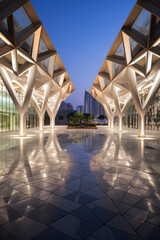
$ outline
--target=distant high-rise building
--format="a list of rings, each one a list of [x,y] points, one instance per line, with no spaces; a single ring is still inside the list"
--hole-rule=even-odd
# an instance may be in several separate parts
[[[67,118],[68,114],[72,112],[76,112],[77,111],[73,110],[73,107],[71,103],[67,103],[63,101],[61,104],[56,116],[55,120],[55,124],[58,125],[64,125],[68,124],[68,120]],[[63,117],[63,120],[60,120],[59,117]]]
[[[85,91],[84,102],[84,107],[83,112],[85,113],[89,113],[96,117],[97,116],[102,115],[106,115],[103,107],[96,99],[92,97],[93,96],[88,93],[90,92]]]
[[[77,112],[79,113],[83,113],[83,105],[79,105],[78,107],[77,105]]]
[[[59,110],[73,110],[73,107],[71,103],[67,103],[63,101],[60,106]]]

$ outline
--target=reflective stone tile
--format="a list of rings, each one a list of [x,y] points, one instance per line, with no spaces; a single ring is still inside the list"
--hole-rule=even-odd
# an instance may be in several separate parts
[[[96,231],[97,231],[99,227],[86,221],[80,221],[77,227],[77,232],[76,239],[86,239]]]
[[[119,201],[115,201],[114,199],[114,203],[116,207],[122,215],[123,214],[126,212],[127,212],[127,210],[131,208],[131,205],[129,205]]]
[[[133,216],[134,217],[142,220],[145,221],[147,220],[148,212],[149,211],[145,211],[145,210],[134,207],[130,208],[126,213],[126,215]]]
[[[74,202],[67,199],[66,199],[54,194],[52,194],[47,201],[47,203],[49,203],[55,206],[67,211],[71,211],[81,206],[80,205],[80,204]]]
[[[4,228],[0,226],[0,236],[1,240],[16,240],[18,239],[11,234]]]
[[[101,239],[117,240],[125,239],[129,240],[148,239],[157,239],[157,234],[159,234],[160,220],[160,182],[159,178],[160,170],[160,148],[159,150],[160,136],[148,131],[145,139],[138,138],[136,130],[126,129],[120,134],[116,128],[112,132],[106,127],[100,126],[96,131],[76,130],[69,130],[63,127],[55,127],[54,132],[47,126],[43,134],[34,129],[27,130],[28,138],[18,138],[11,133],[6,133],[1,136],[2,140],[0,160],[0,239],[56,239],[60,240],[77,239],[86,239],[90,240]]]
[[[10,222],[20,217],[21,216],[12,209],[13,208],[8,208],[7,211],[2,212],[0,215],[0,225]]]
[[[40,207],[30,211],[28,213],[24,213],[27,214],[25,215],[36,220],[47,225],[51,224],[52,223],[56,220],[66,215],[68,213],[66,212],[65,211],[61,209],[56,207],[49,204],[46,204]]]
[[[72,191],[74,190],[69,189],[66,187],[59,187],[58,189],[54,191],[54,194],[56,194],[62,197],[64,197],[74,192]]]
[[[92,202],[92,204],[93,204],[100,207],[104,208],[113,212],[118,213],[118,209],[116,207],[114,203],[109,197],[104,197],[106,198],[99,199],[95,201]]]
[[[151,233],[155,230],[155,226],[146,222],[144,223],[137,229],[137,232],[143,239],[147,239],[150,234],[151,236]]]
[[[84,193],[80,194],[79,199],[79,201],[78,202],[83,205],[85,205],[89,203],[94,201],[95,200],[97,199],[93,197],[86,194],[82,194]]]
[[[93,212],[93,211],[89,209],[89,208],[85,206],[81,206],[81,207],[73,211],[72,212],[73,215],[78,218],[82,220],[82,221],[86,221],[90,223],[100,227],[102,225],[102,221],[99,220]]]
[[[58,231],[52,227],[50,227],[40,233],[36,236],[31,239],[36,240],[45,240],[43,239],[52,240],[73,240],[68,236],[66,235],[59,231]]]
[[[99,229],[94,233],[93,233],[92,237],[96,237],[92,239],[104,240],[103,239],[109,240],[110,239],[108,235],[105,227],[104,226]],[[88,239],[90,239],[89,237]]]
[[[118,215],[116,216],[115,216],[112,220],[107,223],[107,226],[109,226],[113,228],[119,229],[120,230],[131,234],[136,235],[136,233],[127,222],[122,216]]]
[[[138,236],[133,235],[125,231],[119,230],[115,228],[110,227],[106,227],[106,230],[109,237],[109,239],[113,239],[120,240],[122,239],[129,240],[127,239],[132,240],[141,240],[142,238]]]
[[[160,226],[160,216],[156,216],[148,220],[148,222],[154,224],[158,226]]]
[[[25,194],[18,192],[20,193],[17,193],[13,195],[9,196],[3,199],[5,199],[5,200],[8,204],[12,204],[26,199],[30,199],[28,198],[30,197]]]
[[[117,214],[115,213],[100,207],[96,207],[92,209],[92,211],[103,224],[105,224]]]
[[[31,196],[35,193],[39,191],[39,189],[30,185],[25,185],[27,186],[23,186],[18,189],[18,191],[19,191],[28,195]]]
[[[12,233],[16,238],[21,239],[30,239],[48,227],[30,218],[23,216],[15,225],[15,221],[13,224],[14,226],[13,230],[12,227],[12,222],[9,224],[4,226],[9,232],[12,229]]]
[[[124,217],[126,220],[134,229],[135,230],[139,227],[144,223],[144,221],[134,217],[128,216],[130,215],[125,214]]]
[[[50,225],[53,227],[69,236],[73,239],[75,239],[76,235],[76,230],[78,222],[78,218],[77,218],[74,216],[70,214],[67,215],[59,220],[52,224]]]
[[[113,189],[109,191],[108,190],[107,194],[110,198],[118,201],[122,201],[121,200],[123,197],[125,193],[125,191],[122,191],[117,189]]]

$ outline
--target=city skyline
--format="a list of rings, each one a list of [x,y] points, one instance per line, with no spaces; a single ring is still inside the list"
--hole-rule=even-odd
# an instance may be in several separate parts
[[[104,0],[95,1],[95,0],[90,1],[78,0],[77,1],[71,0],[67,1],[61,0],[48,1],[45,5],[42,0],[40,0],[38,5],[36,0],[30,0],[35,8],[49,35],[62,60],[71,80],[75,87],[75,92],[66,100],[73,105],[74,109],[83,104],[83,98],[85,90],[89,91],[100,67],[103,60],[107,54],[122,25],[123,25],[131,10],[136,2],[136,0],[127,1],[126,0],[109,2]],[[112,24],[109,23],[112,18]],[[56,8],[56,12],[52,10]],[[115,7],[115,2],[116,2],[116,10]]]
[[[83,112],[85,113],[89,113],[93,115],[95,117],[97,117],[101,115],[106,115],[105,111],[101,103],[96,100],[88,91],[85,91],[84,97],[84,101]]]

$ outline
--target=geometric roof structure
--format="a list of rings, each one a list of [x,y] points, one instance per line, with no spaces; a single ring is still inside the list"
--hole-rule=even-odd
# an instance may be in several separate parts
[[[0,81],[3,81],[18,111],[20,118],[24,116],[31,100],[32,101],[40,118],[44,118],[44,113],[46,109],[51,117],[54,119],[61,101],[65,99],[74,91],[74,87],[64,66],[46,31],[43,25],[29,0],[16,0],[14,1],[8,0],[1,3],[0,12]],[[25,135],[23,127],[24,124],[24,120],[20,119],[20,128],[22,128],[22,132],[21,136]],[[22,92],[23,98],[20,102],[17,95],[17,92]],[[41,125],[43,131],[43,122]]]
[[[119,121],[119,130],[122,130],[122,116],[132,98],[139,116],[139,129],[138,136],[144,136],[144,117],[160,85],[160,2],[155,0],[144,1],[138,0],[121,29],[103,63],[97,75],[93,85],[90,91],[90,94],[103,104],[104,107],[112,128],[113,126],[113,119],[115,114],[117,114]],[[144,102],[141,101],[145,98]]]

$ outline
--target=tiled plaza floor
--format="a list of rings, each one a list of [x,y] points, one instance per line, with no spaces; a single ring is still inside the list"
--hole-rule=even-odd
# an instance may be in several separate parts
[[[148,132],[145,140],[137,137],[137,130],[125,130],[120,135],[115,128],[114,132],[105,127],[99,127],[98,130],[68,130],[64,127],[56,127],[54,131],[46,128],[44,134],[39,134],[37,129],[29,129],[27,138],[18,138],[15,133],[0,133],[0,239],[14,240],[12,239],[55,240],[84,239],[93,240],[97,239],[108,240],[135,240],[142,239],[155,240],[160,238],[160,134],[156,132]]]

